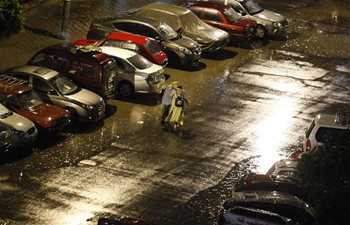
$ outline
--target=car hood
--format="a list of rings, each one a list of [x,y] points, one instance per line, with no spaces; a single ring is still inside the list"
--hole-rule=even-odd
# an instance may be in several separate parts
[[[240,19],[236,21],[233,23],[231,24],[235,25],[240,26],[244,28],[254,26],[256,23],[256,21],[248,19],[242,19],[244,18]]]
[[[273,12],[269,10],[263,10],[263,11],[259,13],[254,15],[256,17],[257,17],[261,19],[268,20],[268,21],[280,23],[286,21],[286,18],[280,14]]]
[[[197,30],[187,30],[183,32],[183,35],[188,37],[199,43],[197,44],[203,45],[207,45],[214,42],[221,41],[227,38],[228,38],[228,36],[227,32],[224,31],[217,28],[211,27],[209,25],[206,27],[201,27],[201,29]]]
[[[24,132],[31,128],[35,126],[33,123],[33,122],[26,118],[17,114],[18,113],[13,113],[12,115],[0,120],[2,122],[6,124],[7,126],[12,128],[18,131],[22,131]]]
[[[94,105],[102,101],[102,98],[98,95],[93,92],[83,88],[80,91],[71,95],[66,95],[64,96],[74,101],[87,105]]]
[[[189,49],[194,49],[198,47],[198,43],[190,38],[182,36],[180,39],[174,40],[175,43],[183,47],[185,47]]]
[[[164,73],[164,71],[163,67],[153,63],[153,65],[148,68],[140,70],[140,69],[137,70],[138,74],[138,75],[142,75],[147,76],[151,74],[159,74]]]

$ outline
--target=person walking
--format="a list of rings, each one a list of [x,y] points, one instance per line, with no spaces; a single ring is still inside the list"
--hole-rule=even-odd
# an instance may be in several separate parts
[[[161,121],[161,122],[164,126],[165,123],[165,120],[169,113],[169,109],[172,101],[173,96],[175,93],[175,89],[179,86],[179,82],[175,81],[168,85],[165,90],[162,98],[163,110]]]
[[[185,102],[188,106],[188,102],[186,98],[186,94],[181,85],[177,85],[179,86],[176,89],[175,87],[175,92],[173,96],[168,115],[165,120],[165,122],[171,123],[175,123],[173,124],[174,132],[180,125],[183,126],[184,114],[184,110]]]

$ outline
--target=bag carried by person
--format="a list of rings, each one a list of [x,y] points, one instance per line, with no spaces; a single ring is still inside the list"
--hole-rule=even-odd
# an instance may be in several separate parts
[[[184,100],[181,96],[177,96],[175,100],[175,106],[178,107],[183,107],[184,105]]]

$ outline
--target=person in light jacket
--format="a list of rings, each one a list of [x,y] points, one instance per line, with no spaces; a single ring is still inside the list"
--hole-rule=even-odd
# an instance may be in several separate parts
[[[178,86],[178,87],[174,89],[175,91],[174,95],[173,93],[172,101],[170,107],[168,116],[166,117],[165,122],[172,123],[174,124],[174,130],[176,130],[180,125],[182,126],[184,122],[183,123],[184,117],[185,102],[188,106],[188,102],[186,98],[186,94],[181,85]]]

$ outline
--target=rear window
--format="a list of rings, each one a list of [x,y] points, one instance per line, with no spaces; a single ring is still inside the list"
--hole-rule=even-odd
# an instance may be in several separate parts
[[[315,137],[318,142],[325,142],[326,140],[331,141],[336,141],[340,139],[338,138],[344,137],[342,136],[349,134],[348,129],[331,128],[321,127],[320,127],[316,133]]]

